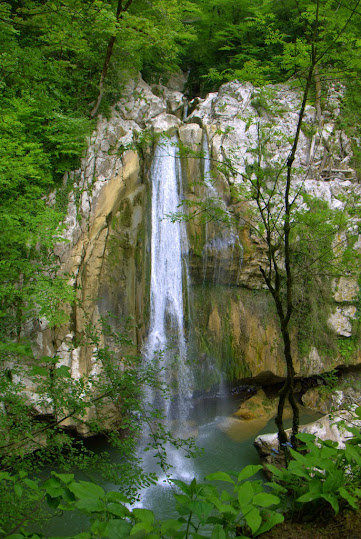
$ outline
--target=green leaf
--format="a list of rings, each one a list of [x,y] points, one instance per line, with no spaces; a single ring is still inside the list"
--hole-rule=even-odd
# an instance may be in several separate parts
[[[252,502],[253,504],[258,505],[262,507],[268,507],[271,505],[275,505],[280,503],[280,499],[276,496],[268,493],[262,492],[264,493],[259,493],[254,496]]]
[[[282,469],[277,468],[276,466],[270,464],[266,464],[267,468],[271,471],[272,474],[281,479],[284,475],[284,470]]]
[[[21,498],[23,493],[23,489],[19,484],[15,484],[14,487],[15,494],[20,498]]]
[[[182,505],[187,505],[190,500],[191,499],[187,496],[183,494],[179,494],[173,493],[173,495],[177,502],[181,504]]]
[[[111,513],[113,515],[121,517],[125,517],[130,515],[130,511],[124,506],[118,503],[114,503],[112,502],[107,505],[107,511]]]
[[[247,481],[248,482],[241,484],[238,488],[237,486],[238,496],[238,500],[241,507],[242,509],[242,506],[247,505],[252,501],[254,494],[254,490],[251,482]]]
[[[186,494],[188,495],[190,494],[190,490],[189,485],[188,485],[182,481],[177,479],[172,479],[171,481],[182,491]]]
[[[30,374],[32,376],[36,376],[38,375],[43,376],[47,376],[49,375],[49,371],[47,368],[38,366],[35,366],[31,369]]]
[[[154,520],[154,514],[151,510],[140,508],[136,508],[134,509],[133,509],[132,513],[136,519],[142,522],[149,523],[153,524]]]
[[[348,502],[350,506],[356,510],[358,509],[356,498],[353,497],[344,487],[340,487],[339,490],[340,495]]]
[[[320,498],[321,496],[321,492],[306,492],[306,493],[299,497],[296,501],[303,503],[311,502],[316,500]]]
[[[230,513],[234,515],[238,513],[237,512],[236,510],[232,505],[228,504],[224,504],[216,498],[211,498],[213,499],[208,498],[208,499],[220,513]]]
[[[286,488],[282,486],[277,483],[273,482],[266,482],[265,485],[271,488],[275,491],[281,493],[286,493],[288,492]]]
[[[0,472],[0,481],[5,480],[14,482],[14,476],[12,476],[7,472]]]
[[[88,498],[92,497],[92,498],[96,497],[97,498],[105,496],[105,492],[100,486],[90,482],[81,481],[79,482],[75,482],[68,485],[69,490],[76,496],[79,498]]]
[[[74,474],[60,474],[53,471],[54,472],[51,472],[53,476],[59,479],[66,484],[68,484],[74,480]]]
[[[210,504],[201,500],[193,500],[189,503],[189,507],[194,514],[198,517],[202,525],[203,524],[204,524],[209,516],[213,509],[213,505]]]
[[[220,471],[218,472],[212,473],[207,475],[205,478],[208,481],[223,481],[228,482],[234,485],[235,485],[235,483],[232,479],[230,475],[225,472]]]
[[[300,441],[305,443],[309,442],[314,443],[316,436],[312,434],[306,433],[298,433],[296,436]]]
[[[336,515],[339,511],[339,505],[337,497],[329,493],[323,493],[325,494],[321,494],[321,497],[325,499],[332,507]]]
[[[288,466],[288,472],[299,477],[303,477],[304,478],[309,479],[310,475],[310,473],[305,469],[304,465],[297,461],[291,461]]]
[[[134,535],[138,533],[139,532],[144,532],[148,533],[152,531],[153,529],[153,524],[149,522],[139,522],[133,526],[131,530],[130,535]]]
[[[99,512],[103,511],[105,508],[104,502],[102,502],[99,498],[88,496],[90,497],[80,499],[75,503],[75,507],[79,509],[79,510],[83,510],[90,513]]]
[[[169,519],[161,523],[161,530],[162,534],[170,534],[170,532],[174,532],[178,530],[182,526],[182,522],[178,520],[173,519]]]
[[[71,378],[71,374],[70,369],[69,367],[65,365],[61,365],[61,366],[56,368],[55,371],[57,377]]]
[[[25,478],[24,480],[24,484],[29,488],[32,490],[37,491],[39,490],[39,488],[38,484],[34,481],[28,478]]]
[[[262,519],[260,513],[258,509],[253,507],[252,509],[245,514],[244,513],[244,517],[248,525],[251,529],[253,535],[256,533],[260,526],[262,522]]]
[[[246,467],[242,469],[238,476],[238,482],[240,482],[254,475],[258,472],[263,469],[263,465],[247,465]]]
[[[52,498],[57,498],[62,497],[64,490],[59,486],[55,487],[57,486],[51,487],[53,486],[50,486],[46,488],[46,492],[49,497]]]
[[[267,516],[266,521],[262,523],[262,524],[255,535],[255,537],[256,537],[264,533],[265,533],[278,524],[283,522],[284,521],[284,517],[283,515],[279,513],[273,512],[272,514],[268,515]]]
[[[99,519],[97,519],[93,521],[91,527],[91,531],[97,536],[103,537],[105,530],[106,526],[106,522],[103,521]]]
[[[130,500],[124,495],[119,492],[113,491],[111,491],[107,493],[106,496],[107,501],[112,502],[130,503]]]
[[[119,539],[124,538],[129,536],[132,525],[124,520],[115,520],[115,519],[108,522],[104,531],[104,536],[110,539]]]
[[[361,465],[361,459],[360,450],[358,446],[354,446],[347,444],[345,450],[345,455],[349,463],[350,462],[352,458],[360,467]]]
[[[220,524],[216,524],[213,528],[211,536],[211,539],[226,539],[226,534],[223,528]]]

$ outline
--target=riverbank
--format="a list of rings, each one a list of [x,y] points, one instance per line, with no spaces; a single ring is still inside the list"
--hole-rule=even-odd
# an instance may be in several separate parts
[[[361,539],[361,507],[359,511],[355,511],[348,509],[335,516],[330,512],[324,512],[319,515],[317,519],[310,522],[296,522],[291,520],[287,520],[277,526],[267,533],[263,534],[261,538],[274,539],[338,539],[342,537],[346,539]]]

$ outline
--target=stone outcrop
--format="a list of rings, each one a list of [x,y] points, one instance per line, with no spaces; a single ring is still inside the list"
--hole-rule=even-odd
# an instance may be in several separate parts
[[[249,84],[229,83],[199,102],[190,115],[182,122],[186,100],[180,91],[179,80],[170,89],[158,84],[153,88],[140,79],[129,84],[124,96],[114,108],[110,119],[100,118],[80,170],[70,173],[65,180],[73,182],[63,236],[66,241],[58,244],[56,251],[62,271],[68,273],[79,301],[69,312],[69,324],[50,330],[45,320],[34,322],[31,332],[34,336],[34,351],[37,355],[58,356],[74,377],[98,375],[99,367],[94,358],[95,344],[78,346],[89,322],[100,329],[99,317],[111,312],[116,318],[133,317],[134,325],[131,335],[139,350],[147,328],[147,292],[149,272],[149,173],[154,145],[160,133],[177,134],[185,150],[180,152],[185,196],[193,202],[217,192],[223,210],[236,217],[243,226],[226,230],[217,222],[207,224],[195,219],[188,223],[190,283],[189,296],[189,325],[192,329],[188,337],[197,365],[208,376],[198,375],[204,387],[210,387],[214,381],[211,371],[222,371],[231,379],[257,378],[262,384],[281,380],[285,374],[277,317],[259,270],[265,259],[264,242],[247,224],[250,203],[235,201],[231,192],[234,186],[243,185],[246,168],[254,159],[253,149],[259,140],[258,123],[272,124],[274,130],[283,134],[284,144],[273,138],[268,147],[274,163],[284,160],[289,152],[288,138],[294,134],[300,97],[297,91],[285,87],[271,86],[262,91]],[[306,192],[327,201],[331,208],[344,208],[348,197],[361,195],[361,188],[350,165],[352,154],[350,141],[337,127],[335,115],[326,115],[322,133],[314,129],[315,110],[308,105],[295,166],[308,170],[306,180],[296,177],[295,190],[303,183]],[[329,330],[344,338],[352,337],[359,293],[358,283],[350,276],[344,276],[334,283],[334,302],[329,319]],[[293,338],[297,376],[307,376],[330,370],[345,361],[342,355],[328,355],[314,347],[302,354],[297,347],[297,331],[295,327]],[[202,142],[207,135],[211,162],[212,188],[200,183],[205,169]],[[356,346],[348,361],[355,364],[361,362],[360,349]],[[329,95],[329,102],[342,99],[342,90],[335,87]],[[232,162],[232,173],[220,171],[216,164]],[[354,247],[361,252],[361,235]],[[355,216],[353,226],[357,227],[359,220]]]
[[[302,396],[302,401],[303,405],[310,409],[324,414],[333,413],[337,410],[342,409],[354,409],[361,405],[361,374],[359,369],[353,369],[349,372],[342,373],[338,377],[334,372],[323,377],[326,385],[321,385],[308,389]]]
[[[345,442],[353,436],[351,432],[347,429],[351,427],[359,427],[361,423],[359,419],[355,418],[352,412],[343,410],[339,410],[335,416],[327,415],[316,421],[302,426],[298,429],[300,433],[312,434],[321,440],[329,440],[337,443],[338,447],[341,449],[345,448]],[[283,465],[284,463],[282,454],[279,450],[277,433],[258,435],[254,443],[263,464],[275,464]],[[291,434],[291,429],[287,429],[286,433],[289,439]]]

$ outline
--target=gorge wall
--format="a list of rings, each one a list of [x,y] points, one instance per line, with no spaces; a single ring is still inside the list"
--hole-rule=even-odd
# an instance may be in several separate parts
[[[92,136],[80,170],[70,173],[64,181],[74,181],[74,188],[70,194],[63,241],[57,245],[56,252],[62,271],[69,274],[78,300],[69,313],[69,323],[61,328],[49,329],[46,320],[35,321],[30,331],[36,356],[60,356],[60,363],[69,367],[74,378],[84,375],[96,376],[99,370],[94,351],[98,343],[81,344],[88,324],[99,328],[100,344],[105,340],[98,317],[111,313],[110,324],[115,328],[128,316],[133,322],[130,333],[137,349],[142,347],[149,321],[150,229],[150,171],[157,135],[163,133],[177,136],[181,144],[180,156],[184,196],[195,203],[201,198],[219,196],[223,210],[237,216],[242,226],[229,229],[215,221],[207,223],[194,219],[187,222],[190,284],[188,291],[186,315],[187,338],[195,368],[196,387],[207,390],[222,377],[229,380],[256,380],[263,384],[282,380],[285,370],[279,328],[271,297],[265,287],[259,268],[265,261],[264,243],[247,223],[247,202],[234,201],[232,187],[244,181],[243,174],[254,157],[254,149],[259,139],[257,124],[270,125],[284,137],[284,145],[275,138],[267,143],[274,162],[286,159],[297,124],[300,97],[297,90],[284,86],[275,86],[260,90],[251,85],[234,82],[222,86],[218,92],[190,102],[189,113],[185,118],[186,99],[181,92],[183,80],[175,80],[167,87],[160,85],[151,87],[140,79],[129,84],[122,100],[115,106],[109,119],[101,118]],[[324,107],[323,125],[319,130],[315,109],[308,105],[295,166],[307,171],[307,178],[302,182],[305,192],[326,201],[331,208],[341,210],[361,192],[352,163],[351,142],[336,125],[343,88],[330,87]],[[338,349],[321,347],[308,336],[302,347],[297,326],[293,329],[296,375],[304,377],[326,372],[340,365],[355,365],[361,362],[359,343],[353,328],[358,315],[359,287],[355,276],[345,275],[331,283],[332,296],[324,313],[319,313],[320,326],[339,343]],[[217,166],[232,160],[232,174]],[[360,220],[355,212],[351,225],[357,231]],[[361,234],[353,249],[361,253]],[[118,358],[120,365],[123,349]]]

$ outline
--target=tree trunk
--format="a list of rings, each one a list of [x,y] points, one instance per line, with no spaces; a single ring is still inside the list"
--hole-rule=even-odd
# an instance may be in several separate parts
[[[319,128],[321,128],[322,119],[322,115],[321,100],[322,91],[319,73],[318,66],[316,63],[314,70],[314,77],[316,94],[315,99],[316,116],[318,123]]]
[[[101,74],[99,84],[99,91],[97,99],[95,104],[93,108],[90,113],[90,118],[94,118],[97,113],[102,100],[104,88],[104,83],[108,70],[114,46],[116,40],[116,36],[114,33],[109,40],[105,57]],[[126,12],[129,8],[133,0],[128,0],[125,6],[123,8],[123,0],[118,0],[116,15],[116,22],[117,24],[122,17],[122,13]]]

